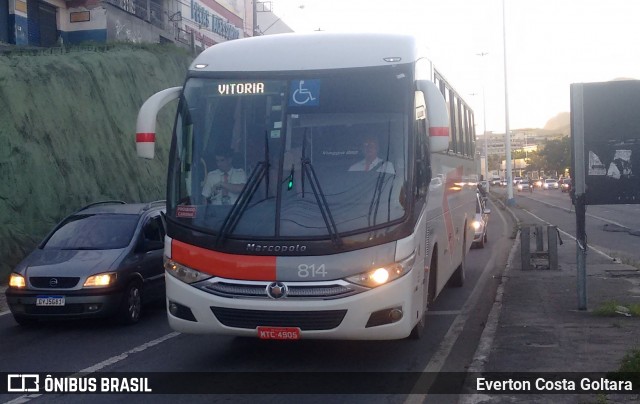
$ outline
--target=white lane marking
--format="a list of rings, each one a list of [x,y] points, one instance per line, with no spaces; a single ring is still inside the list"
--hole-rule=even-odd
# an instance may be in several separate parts
[[[444,365],[463,328],[476,304],[485,285],[490,276],[490,270],[495,264],[497,252],[493,248],[491,256],[484,268],[480,277],[476,283],[472,292],[462,308],[460,314],[458,314],[450,326],[441,343],[438,349],[434,354],[422,372],[425,373],[431,372],[436,373],[440,371]],[[427,396],[426,394],[422,394],[410,393],[404,403],[411,404],[423,403]],[[494,209],[501,217],[503,225],[503,234],[508,234],[507,222],[502,212],[498,209]]]
[[[557,205],[553,203],[529,197],[529,199],[535,200],[536,201],[547,205],[553,207],[572,213],[574,212],[573,207],[573,206],[567,209],[567,208]],[[589,213],[585,213],[586,216],[599,220],[609,223],[613,224],[620,227],[627,228],[627,226],[619,223],[615,221],[597,216]]]
[[[147,342],[121,354],[112,357],[106,360],[86,368],[68,377],[71,378],[77,377],[102,370],[106,367],[119,362],[125,359],[130,355],[141,352],[149,348],[159,344],[177,336],[181,334],[178,332],[172,332],[154,340]],[[31,394],[27,395],[24,395],[10,401],[5,402],[4,404],[21,404],[29,401],[32,399],[42,396],[42,394]]]

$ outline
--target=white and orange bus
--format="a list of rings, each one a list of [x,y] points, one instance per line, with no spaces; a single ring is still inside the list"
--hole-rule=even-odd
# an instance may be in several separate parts
[[[464,280],[465,260],[474,235],[471,225],[475,212],[477,171],[473,112],[433,67],[413,37],[401,35],[312,33],[274,35],[235,40],[209,47],[192,62],[184,86],[166,89],[150,97],[139,111],[136,140],[139,157],[153,158],[156,114],[169,100],[179,99],[169,159],[167,198],[165,257],[168,320],[173,329],[188,333],[212,333],[275,339],[397,339],[422,335],[425,311],[446,285],[461,286]],[[372,143],[377,144],[377,160],[366,168],[365,162]],[[234,171],[223,182],[224,158]]]

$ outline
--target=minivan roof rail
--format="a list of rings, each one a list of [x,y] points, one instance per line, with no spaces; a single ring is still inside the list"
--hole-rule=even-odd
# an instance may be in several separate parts
[[[90,207],[103,204],[126,204],[126,202],[119,200],[104,200],[106,201],[102,201],[91,203],[85,206],[77,211],[78,212],[85,210]]]

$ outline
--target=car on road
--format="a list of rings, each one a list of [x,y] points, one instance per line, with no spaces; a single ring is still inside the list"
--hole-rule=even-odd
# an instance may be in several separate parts
[[[525,181],[521,181],[517,184],[517,188],[518,192],[524,191],[528,191],[530,189],[530,185],[528,181],[524,180]]]
[[[164,217],[165,201],[130,204],[119,201],[104,201],[88,205],[63,219],[27,257],[17,265],[10,275],[9,284],[5,292],[10,310],[17,322],[22,325],[31,325],[41,320],[105,317],[112,317],[124,324],[137,323],[142,312],[142,304],[157,299],[164,299],[164,280],[163,253],[165,230]]]
[[[562,192],[569,192],[571,189],[571,179],[569,178],[564,178],[560,180],[560,182],[559,186]]]
[[[544,190],[557,189],[559,188],[559,184],[557,179],[550,178],[546,178],[548,179],[545,179],[542,185],[542,186]]]
[[[479,193],[477,193],[476,202],[476,211],[475,216],[472,222],[472,225],[474,229],[474,238],[472,243],[472,247],[484,248],[484,246],[488,240],[487,231],[487,226],[491,210],[486,207],[487,198],[482,197]]]
[[[500,186],[502,181],[501,180],[499,177],[493,177],[490,181],[490,185],[495,186]]]

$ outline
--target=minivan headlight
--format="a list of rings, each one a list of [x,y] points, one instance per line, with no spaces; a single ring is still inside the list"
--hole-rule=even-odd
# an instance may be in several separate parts
[[[370,288],[374,288],[390,282],[403,276],[411,270],[415,261],[415,254],[411,254],[408,258],[399,262],[384,266],[377,267],[368,271],[352,276],[345,278],[346,281]]]
[[[26,287],[26,282],[25,277],[19,274],[15,273],[11,273],[10,276],[9,283],[9,287],[17,288],[22,289]]]
[[[212,277],[212,275],[204,273],[188,267],[170,259],[165,256],[164,261],[164,265],[166,272],[178,279],[188,284],[189,284],[204,280]]]
[[[117,277],[116,273],[102,273],[96,274],[91,276],[87,278],[82,287],[88,288],[99,287],[106,287],[111,285],[115,282]]]

